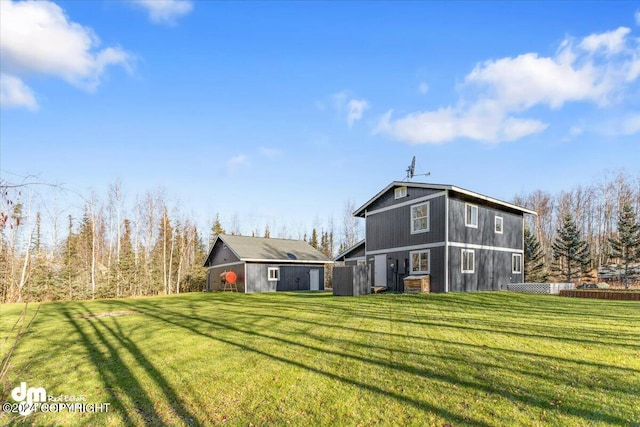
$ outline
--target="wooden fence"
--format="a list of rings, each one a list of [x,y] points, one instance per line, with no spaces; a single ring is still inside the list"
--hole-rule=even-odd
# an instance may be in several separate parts
[[[601,290],[560,290],[559,296],[583,298],[592,298],[614,300],[631,300],[640,301],[640,292],[611,291]]]

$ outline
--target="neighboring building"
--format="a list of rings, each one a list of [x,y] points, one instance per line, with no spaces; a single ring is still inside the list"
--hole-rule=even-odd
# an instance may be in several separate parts
[[[354,216],[365,218],[365,240],[337,257],[335,261],[344,261],[347,266],[365,262],[371,265],[373,286],[385,286],[392,290],[403,292],[403,277],[430,274],[430,292],[497,290],[506,289],[508,283],[523,283],[524,214],[537,214],[530,210],[451,185],[444,185],[394,181],[354,212]]]
[[[204,267],[208,267],[206,290],[223,290],[223,285],[219,275],[230,270],[237,274],[237,291],[247,293],[260,292],[306,290],[324,290],[325,264],[333,262],[323,254],[304,241],[227,235],[218,235],[215,240],[204,263]]]

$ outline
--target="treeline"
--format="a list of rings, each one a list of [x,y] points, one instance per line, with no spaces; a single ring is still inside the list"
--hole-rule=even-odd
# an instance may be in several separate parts
[[[202,263],[215,235],[225,233],[225,227],[218,215],[213,216],[208,224],[199,228],[196,220],[182,212],[180,203],[172,203],[163,191],[147,192],[126,200],[120,183],[112,184],[101,198],[94,192],[87,197],[69,192],[62,187],[28,181],[15,184],[0,180],[0,302],[39,301],[142,296],[197,291],[204,287],[205,273]],[[640,210],[640,176],[633,178],[623,173],[602,175],[593,185],[581,186],[555,194],[540,190],[516,196],[512,202],[538,212],[538,216],[529,216],[527,220],[533,244],[539,243],[539,259],[528,262],[525,253],[525,273],[537,264],[536,275],[538,279],[563,280],[562,269],[551,268],[563,260],[554,259],[554,244],[568,214],[575,222],[578,233],[576,237],[586,242],[588,265],[581,266],[581,273],[602,266],[619,263],[620,259],[612,248],[611,240],[618,237],[618,217],[626,205],[630,206],[637,221]],[[226,232],[230,234],[247,234],[256,236],[304,239],[331,258],[359,241],[363,235],[360,221],[351,216],[356,207],[354,201],[346,201],[340,225],[336,226],[332,217],[308,231],[287,229],[284,225],[274,232],[268,223],[259,230],[242,230],[238,216],[231,218]],[[70,208],[70,200],[80,201],[78,208]]]
[[[588,277],[595,280],[596,268],[620,263],[620,258],[612,246],[611,241],[618,238],[618,223],[620,215],[626,206],[630,208],[637,223],[640,210],[640,176],[634,177],[622,172],[606,173],[591,185],[580,186],[555,194],[540,190],[516,196],[513,201],[517,205],[536,211],[538,215],[528,217],[527,224],[534,241],[539,242],[542,267],[537,269],[535,278],[547,278],[551,280],[564,281],[566,276],[562,265],[557,265],[567,260],[558,259],[558,234],[568,226],[567,221],[570,216],[577,229],[577,238],[586,243],[580,250],[584,252],[581,258],[586,262],[581,268],[582,277],[577,275],[576,281]],[[554,243],[556,247],[554,258]]]
[[[171,203],[164,192],[158,191],[136,195],[133,200],[126,200],[120,183],[111,184],[102,199],[94,193],[86,197],[54,185],[31,182],[13,184],[0,180],[0,302],[65,300],[143,296],[198,291],[204,289],[206,270],[201,265],[216,234],[241,234],[240,220],[235,214],[226,230],[217,213],[204,230],[199,228],[195,219],[182,213],[179,203]],[[268,223],[260,230],[243,231],[247,235],[304,239],[331,258],[342,248],[350,246],[360,238],[359,224],[346,215],[342,230],[337,230],[331,217],[325,227],[314,227],[310,232],[289,230],[283,225],[274,232]],[[77,215],[70,213],[70,201],[81,200]],[[344,210],[354,211],[353,203],[347,202]]]

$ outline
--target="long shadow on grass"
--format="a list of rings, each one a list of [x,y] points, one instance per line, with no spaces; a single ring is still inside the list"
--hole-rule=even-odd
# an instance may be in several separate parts
[[[504,334],[529,338],[541,338],[546,340],[571,341],[583,344],[600,345],[610,344],[633,348],[640,348],[640,335],[626,332],[616,332],[615,338],[625,337],[631,340],[636,340],[639,344],[633,344],[609,340],[604,337],[613,337],[609,331],[604,331],[600,333],[576,326],[569,327],[539,325],[546,333],[534,333],[531,329],[532,325],[527,324],[527,332],[518,332],[523,328],[523,324],[505,321],[498,322],[499,328],[493,328],[491,324],[487,324],[485,318],[462,318],[463,312],[451,310],[460,317],[443,317],[439,311],[438,317],[428,321],[422,321],[409,318],[403,319],[403,322],[411,323],[421,326],[430,326],[464,328],[475,331]],[[359,307],[355,309],[348,307],[337,309],[332,311],[322,310],[319,311],[332,315],[338,311],[342,314],[346,312],[353,315],[383,321],[388,318],[380,315],[380,305],[374,306],[375,310],[370,310],[364,307],[366,305],[358,301]],[[301,308],[308,311],[309,307],[301,303],[299,308],[295,302],[292,307],[287,301],[288,306],[278,306],[278,311],[298,312]],[[507,310],[503,304],[499,309],[508,315],[500,318],[519,318],[523,313],[515,310]],[[261,304],[251,300],[251,305],[255,307],[261,307],[271,310],[275,308],[273,304]],[[486,311],[485,307],[480,304],[463,304],[472,307],[474,312]],[[484,322],[484,327],[463,324],[472,321]],[[586,313],[582,313],[576,321],[579,326],[584,320]],[[418,298],[422,305],[432,301],[422,298]],[[551,335],[555,331],[564,332],[561,336]],[[230,302],[230,305],[245,306],[246,304]],[[451,301],[440,301],[444,307]],[[402,305],[413,298],[404,298]],[[535,312],[532,308],[527,308],[527,312]],[[458,325],[451,325],[445,321],[454,322]],[[630,317],[625,319],[627,323],[631,321]],[[577,330],[582,337],[576,337]],[[540,313],[548,314],[548,310]],[[512,330],[506,330],[510,325]],[[314,312],[320,312],[314,308]]]
[[[564,329],[567,335],[563,336],[536,333],[530,329],[526,332],[518,332],[498,327],[479,327],[460,323],[464,319],[458,318],[446,318],[439,317],[439,321],[431,321],[401,320],[406,323],[422,327],[432,327],[459,330],[466,330],[472,332],[481,332],[527,338],[550,340],[565,342],[576,342],[581,344],[600,345],[614,345],[623,347],[640,348],[640,345],[629,344],[618,341],[609,341],[602,339],[593,340],[571,337],[576,334],[576,329],[560,328],[555,326],[545,328],[550,332],[559,329]],[[574,363],[600,367],[608,369],[621,370],[631,374],[640,372],[631,368],[622,368],[618,366],[568,359],[559,358],[533,353],[522,353],[526,355],[556,359],[564,362],[569,361]],[[407,335],[401,335],[390,332],[370,331],[343,325],[341,328],[358,332],[405,337]],[[261,311],[259,315],[244,314],[248,317],[269,318],[283,320],[291,320],[291,317],[275,314],[267,314]],[[388,321],[387,317],[364,315],[359,312],[347,313],[357,318],[362,317],[373,320]],[[238,317],[237,312],[217,306],[216,311],[225,312],[231,316]],[[523,324],[506,322],[497,325],[522,329]],[[296,323],[307,323],[311,325],[317,325],[314,322],[296,317]],[[626,334],[631,340],[640,335],[635,334]],[[418,340],[424,340],[424,337],[408,336]],[[274,305],[263,307],[273,310]],[[593,338],[599,338],[595,334]],[[279,306],[274,306],[281,310]]]
[[[329,354],[388,369],[401,371],[414,375],[432,378],[445,382],[501,396],[512,401],[519,401],[525,404],[532,404],[543,409],[552,409],[548,401],[532,395],[518,395],[503,389],[461,379],[430,370],[398,364],[393,364],[385,361],[327,349],[300,343],[295,341],[242,328],[223,323],[175,312],[167,309],[160,310],[156,308],[149,310],[138,307],[146,315],[190,331],[199,335],[266,356],[279,361],[312,371],[328,377],[378,393],[412,405],[422,410],[435,412],[447,419],[467,424],[469,420],[452,413],[446,410],[412,398],[373,385],[361,383],[349,378],[325,371],[298,361],[293,361],[245,344],[203,332],[192,326],[187,326],[188,323],[204,323],[232,331],[268,339],[314,351]],[[624,424],[627,420],[592,409],[588,410],[566,406],[562,406],[561,410],[566,413],[592,421],[597,420],[615,424]],[[187,320],[183,321],[170,320],[167,316]],[[472,422],[478,425],[487,425],[480,421],[476,420]],[[472,347],[481,347],[467,344]]]
[[[138,306],[138,311],[142,311],[145,315],[192,332],[193,333],[229,345],[267,357],[282,363],[287,364],[319,374],[338,381],[384,396],[415,407],[420,410],[434,413],[450,421],[462,424],[470,423],[477,426],[489,427],[491,425],[479,420],[475,420],[451,412],[443,408],[437,407],[416,399],[373,385],[359,382],[351,378],[328,372],[313,366],[266,352],[258,348],[226,338],[216,336],[203,332],[192,326],[187,326],[186,322],[180,322],[168,319],[166,315],[202,322],[202,319],[196,318],[165,310],[154,308],[159,314],[154,313]],[[206,323],[243,333],[271,339],[275,339],[252,331],[247,331],[210,321],[203,321]],[[358,357],[346,353],[330,352],[337,355],[342,355],[346,357],[359,359]],[[296,345],[313,349],[302,344],[291,342]],[[124,305],[129,305],[119,301],[117,302]],[[408,372],[415,374],[414,369]]]
[[[79,335],[94,366],[98,371],[104,385],[110,395],[113,408],[121,414],[123,421],[128,424],[132,422],[127,415],[127,411],[121,401],[123,395],[141,415],[146,425],[155,426],[163,424],[163,419],[155,409],[153,401],[136,378],[134,372],[123,363],[118,351],[109,338],[101,331],[106,329],[135,359],[139,364],[161,389],[164,393],[171,406],[186,424],[200,425],[195,416],[188,411],[183,405],[175,392],[162,375],[144,356],[137,346],[128,337],[127,339],[119,326],[117,332],[108,327],[106,323],[97,318],[87,319],[81,324],[76,317],[66,310],[63,313]],[[85,324],[89,325],[98,339],[93,341],[83,328]],[[98,348],[101,344],[109,350],[106,357]],[[124,378],[127,382],[126,386],[121,382]],[[90,310],[84,309],[88,315]],[[84,304],[79,306],[84,308]]]

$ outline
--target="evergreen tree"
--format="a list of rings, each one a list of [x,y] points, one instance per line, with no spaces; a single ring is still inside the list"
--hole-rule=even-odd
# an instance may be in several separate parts
[[[218,234],[219,235],[227,234],[226,233],[221,223],[220,218],[218,213],[216,213],[216,216],[213,224],[211,230],[209,241],[209,246],[210,248]]]
[[[265,227],[264,236],[264,238],[270,238],[270,229],[268,223]]]
[[[546,282],[548,278],[548,274],[545,272],[544,253],[540,243],[534,233],[531,232],[528,227],[525,227],[524,234],[524,282]]]
[[[120,239],[120,249],[121,253],[119,261],[119,266],[118,271],[120,275],[117,282],[122,284],[123,288],[127,288],[127,291],[122,290],[122,293],[128,296],[134,296],[133,283],[137,276],[135,271],[136,267],[135,262],[135,256],[131,239],[131,223],[129,219],[124,219],[124,232]]]
[[[581,234],[571,214],[566,214],[563,219],[562,225],[557,231],[557,237],[552,245],[552,249],[554,261],[554,270],[562,274],[565,278],[566,282],[572,282],[573,277],[579,277],[581,273],[586,273],[591,262],[588,243],[581,239]]]
[[[313,228],[309,244],[316,249],[318,249],[319,245],[317,231],[315,228]]]
[[[640,262],[640,224],[635,213],[630,205],[625,205],[619,214],[617,226],[618,233],[618,237],[609,239],[612,251],[611,256],[619,260],[619,265],[623,270],[623,282],[627,290],[629,286],[629,280],[638,275],[638,268],[633,269],[633,264]]]
[[[330,245],[330,238],[329,233],[325,232],[322,232],[321,239],[320,251],[326,256],[332,259],[332,255]]]

